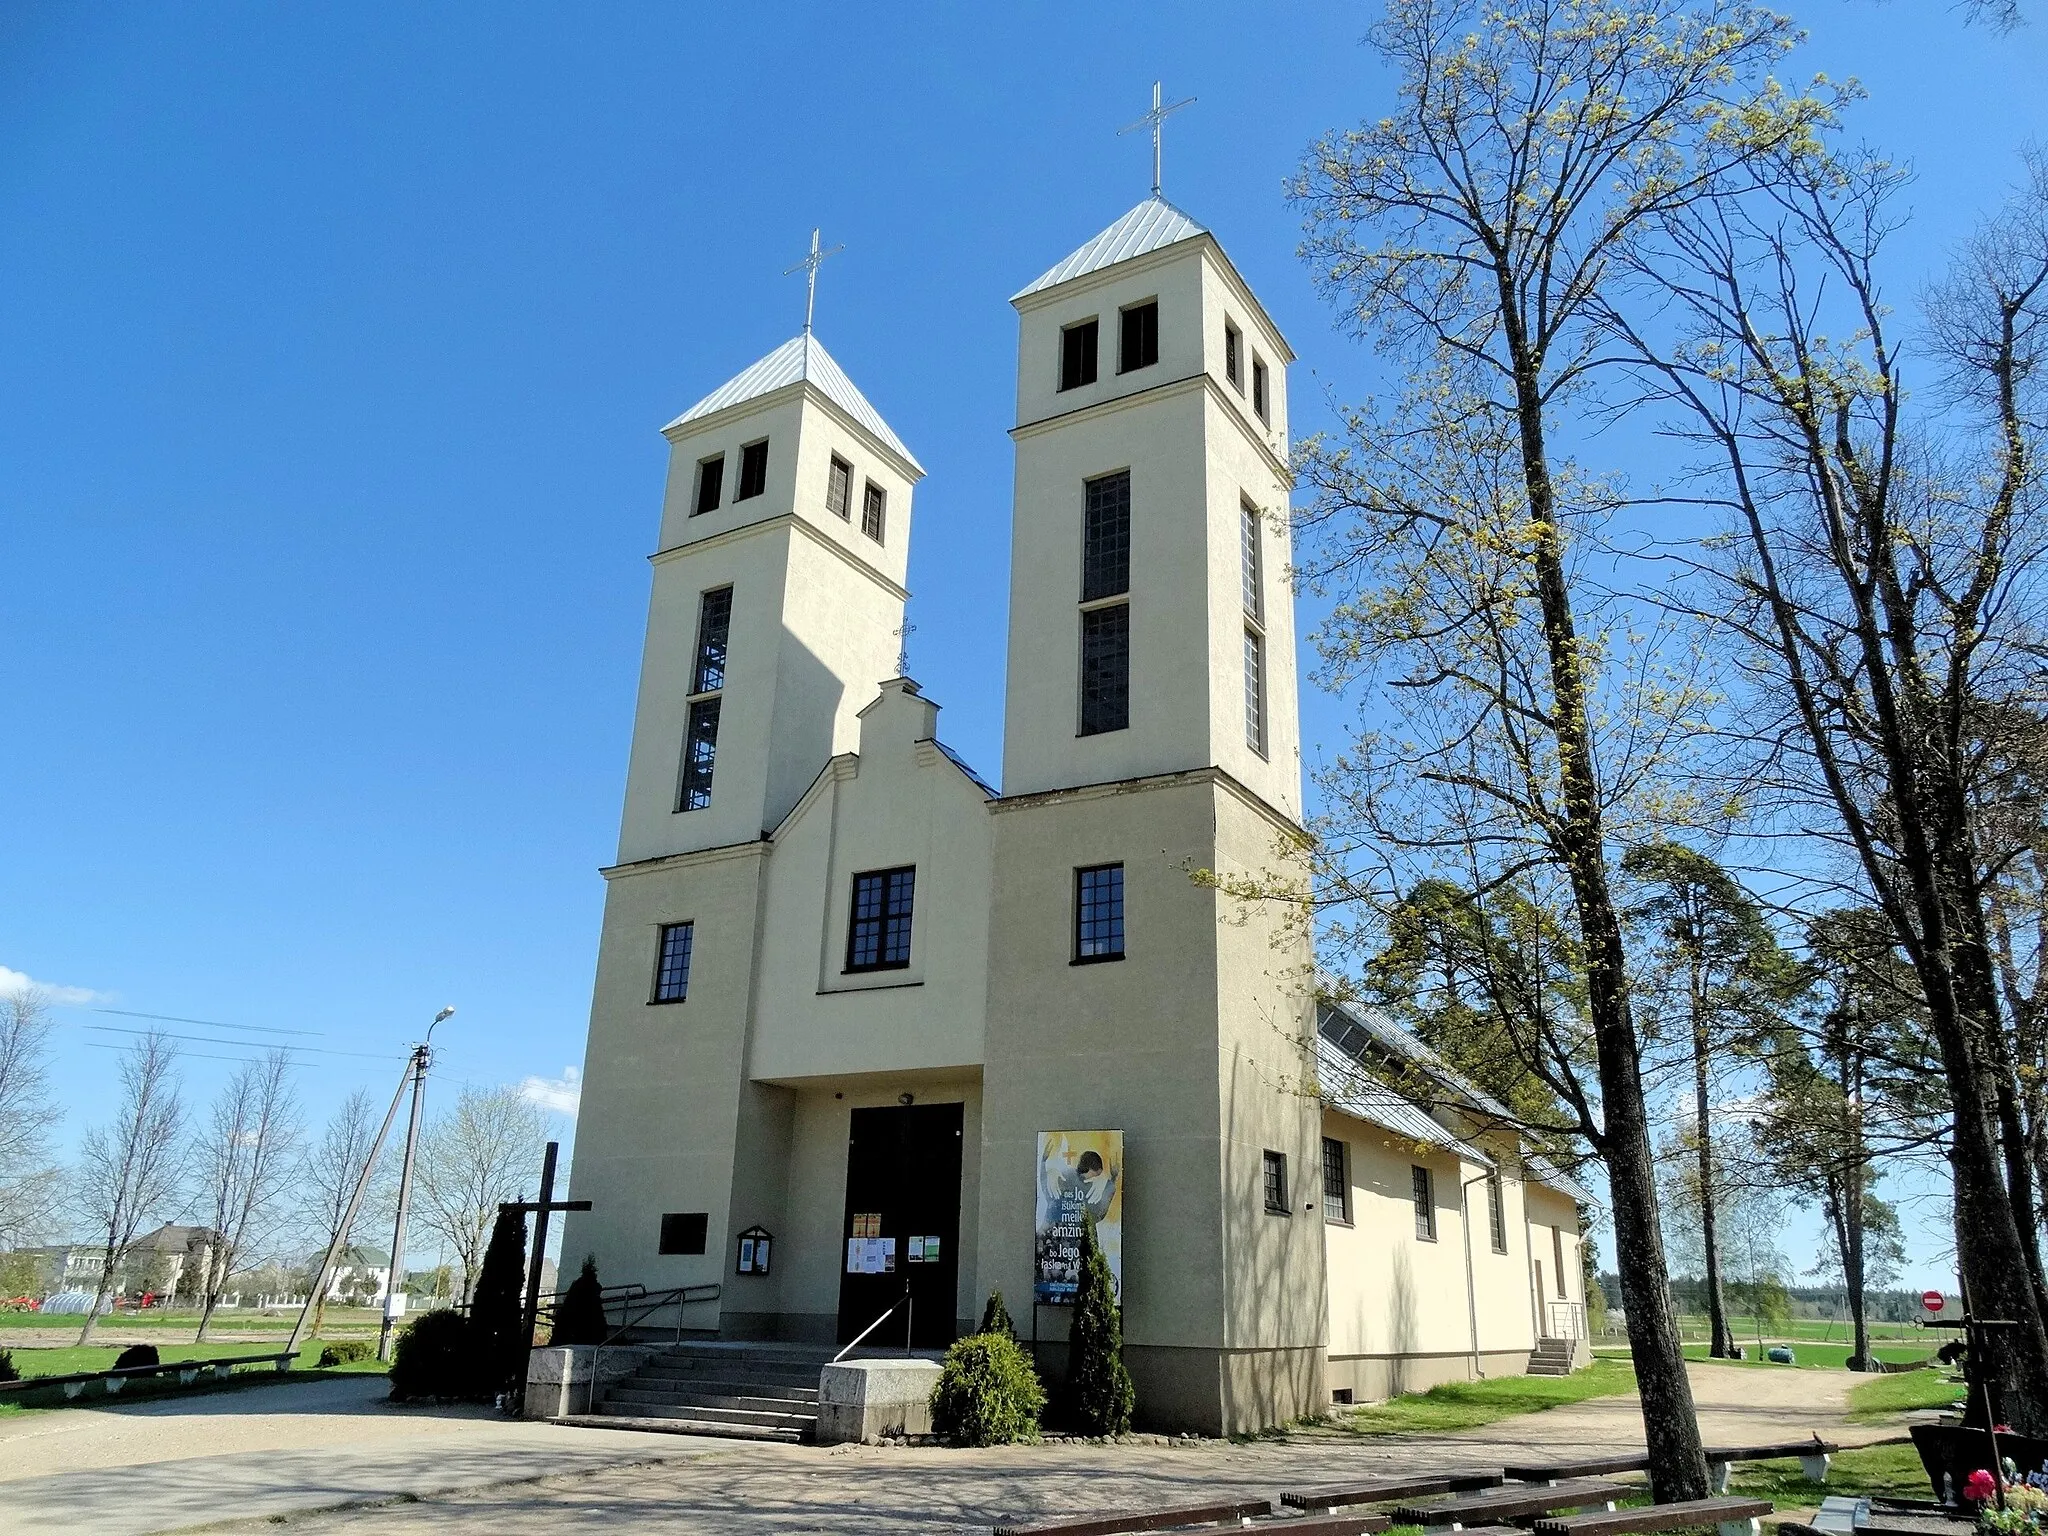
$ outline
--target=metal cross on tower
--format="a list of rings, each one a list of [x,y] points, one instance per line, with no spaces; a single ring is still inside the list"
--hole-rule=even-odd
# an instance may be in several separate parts
[[[1162,174],[1161,127],[1166,117],[1195,103],[1196,98],[1190,97],[1174,103],[1162,105],[1162,83],[1154,81],[1151,110],[1138,120],[1118,130],[1119,135],[1150,127],[1153,149],[1153,170],[1152,193],[1155,198],[1162,195]]]
[[[812,331],[815,300],[817,270],[824,260],[844,249],[843,245],[836,245],[829,250],[820,250],[821,230],[814,228],[808,256],[784,271],[784,275],[790,275],[803,270],[807,275],[807,291],[806,312],[803,330],[807,335]]]

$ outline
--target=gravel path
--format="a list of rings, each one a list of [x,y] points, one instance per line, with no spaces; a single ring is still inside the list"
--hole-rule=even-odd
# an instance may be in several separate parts
[[[1318,1432],[1251,1444],[1010,1447],[979,1451],[797,1447],[511,1423],[484,1409],[419,1411],[388,1406],[381,1378],[343,1378],[116,1409],[73,1409],[0,1422],[0,1533],[89,1529],[101,1536],[135,1536],[220,1521],[224,1530],[391,1536],[431,1529],[439,1536],[532,1536],[658,1529],[665,1536],[723,1533],[872,1532],[984,1533],[997,1518],[1198,1499],[1210,1494],[1273,1497],[1283,1488],[1393,1471],[1640,1446],[1640,1424],[1633,1396],[1590,1400],[1452,1435],[1366,1439]],[[1845,1425],[1844,1400],[1853,1379],[1840,1372],[1696,1365],[1690,1370],[1705,1437],[1719,1443],[1800,1439],[1816,1431],[1847,1444],[1893,1436],[1896,1428]]]

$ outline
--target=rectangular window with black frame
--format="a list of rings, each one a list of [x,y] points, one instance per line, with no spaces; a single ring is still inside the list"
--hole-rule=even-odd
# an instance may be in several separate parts
[[[1492,1251],[1498,1254],[1505,1254],[1509,1252],[1504,1203],[1504,1195],[1501,1176],[1497,1170],[1487,1175],[1486,1182],[1490,1234]]]
[[[739,481],[735,500],[745,500],[760,496],[765,492],[768,466],[769,442],[765,440],[745,445],[741,449],[742,458]]]
[[[1130,592],[1131,484],[1129,471],[1120,471],[1084,482],[1082,570],[1082,601],[1089,602]]]
[[[680,1003],[687,999],[693,948],[693,921],[661,925],[659,932],[657,960],[652,999],[654,1003]]]
[[[1124,868],[1120,863],[1076,869],[1075,876],[1075,930],[1073,963],[1078,964],[1124,959]]]
[[[682,765],[676,810],[684,812],[707,808],[710,803],[720,712],[721,698],[715,695],[689,704]]]
[[[724,454],[707,457],[699,463],[696,495],[692,510],[692,516],[715,510],[721,504],[724,472]]]
[[[1083,610],[1080,616],[1080,714],[1078,734],[1084,736],[1126,729],[1129,725],[1130,663],[1128,603]]]
[[[1322,1142],[1323,1213],[1327,1221],[1348,1224],[1350,1220],[1348,1174],[1345,1143],[1339,1139],[1325,1137]]]
[[[865,485],[863,508],[862,529],[864,534],[878,543],[884,541],[886,510],[886,492],[882,487],[869,480]]]
[[[1435,1241],[1437,1235],[1432,1173],[1428,1168],[1413,1164],[1411,1171],[1416,1235],[1419,1240]]]
[[[826,503],[828,512],[844,520],[850,520],[850,492],[852,465],[834,454],[829,463]]]
[[[915,868],[901,868],[855,874],[853,882],[846,971],[861,972],[908,968],[911,955]]]
[[[1159,352],[1158,305],[1155,299],[1123,309],[1120,313],[1119,373],[1127,373],[1156,364]]]
[[[726,667],[732,606],[732,588],[728,586],[710,590],[702,593],[691,689],[691,696],[722,691]]]
[[[1095,383],[1098,376],[1098,353],[1099,319],[1091,318],[1085,321],[1065,327],[1061,333],[1060,392]]]
[[[1286,1215],[1290,1213],[1287,1173],[1287,1159],[1284,1153],[1267,1149],[1263,1153],[1264,1208],[1270,1214]]]

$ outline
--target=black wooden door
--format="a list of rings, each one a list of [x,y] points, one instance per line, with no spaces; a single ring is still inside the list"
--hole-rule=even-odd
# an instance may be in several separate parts
[[[918,1348],[942,1348],[954,1338],[962,1161],[963,1105],[955,1103],[853,1109],[851,1116],[842,1243],[838,1339],[842,1344],[854,1338],[892,1303],[909,1291],[911,1343]],[[864,1347],[902,1347],[906,1321],[901,1309],[868,1338]]]

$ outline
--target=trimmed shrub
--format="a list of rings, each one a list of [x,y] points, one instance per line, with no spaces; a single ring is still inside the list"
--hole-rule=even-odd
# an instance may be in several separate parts
[[[375,1348],[364,1340],[344,1340],[327,1343],[323,1348],[317,1362],[318,1368],[327,1368],[370,1359],[375,1355]]]
[[[1017,1339],[1017,1331],[1005,1304],[1000,1288],[990,1292],[977,1332],[981,1334],[1001,1334],[1013,1340]]]
[[[159,1365],[161,1361],[157,1348],[150,1344],[135,1344],[123,1350],[114,1363],[116,1369]]]
[[[1024,1350],[1006,1333],[986,1332],[959,1339],[947,1350],[940,1379],[932,1393],[931,1408],[935,1430],[969,1446],[999,1445],[1034,1438],[1046,1397],[1043,1388]]]
[[[529,1339],[521,1338],[526,1248],[526,1220],[523,1212],[501,1209],[494,1226],[472,1298],[469,1313],[480,1390],[487,1399],[522,1386]]]
[[[1112,1437],[1128,1432],[1135,1406],[1135,1390],[1122,1358],[1121,1316],[1109,1267],[1096,1239],[1093,1220],[1083,1220],[1080,1272],[1069,1342],[1069,1366],[1061,1405],[1064,1418],[1079,1434]]]
[[[397,1334],[390,1374],[393,1401],[488,1399],[498,1390],[480,1391],[475,1344],[470,1319],[451,1309],[440,1309],[423,1314]]]
[[[594,1256],[586,1256],[580,1273],[564,1293],[556,1307],[551,1343],[558,1346],[601,1344],[611,1330],[603,1308],[601,1291]]]
[[[12,1382],[21,1380],[20,1372],[13,1361],[11,1351],[0,1349],[0,1382]]]

